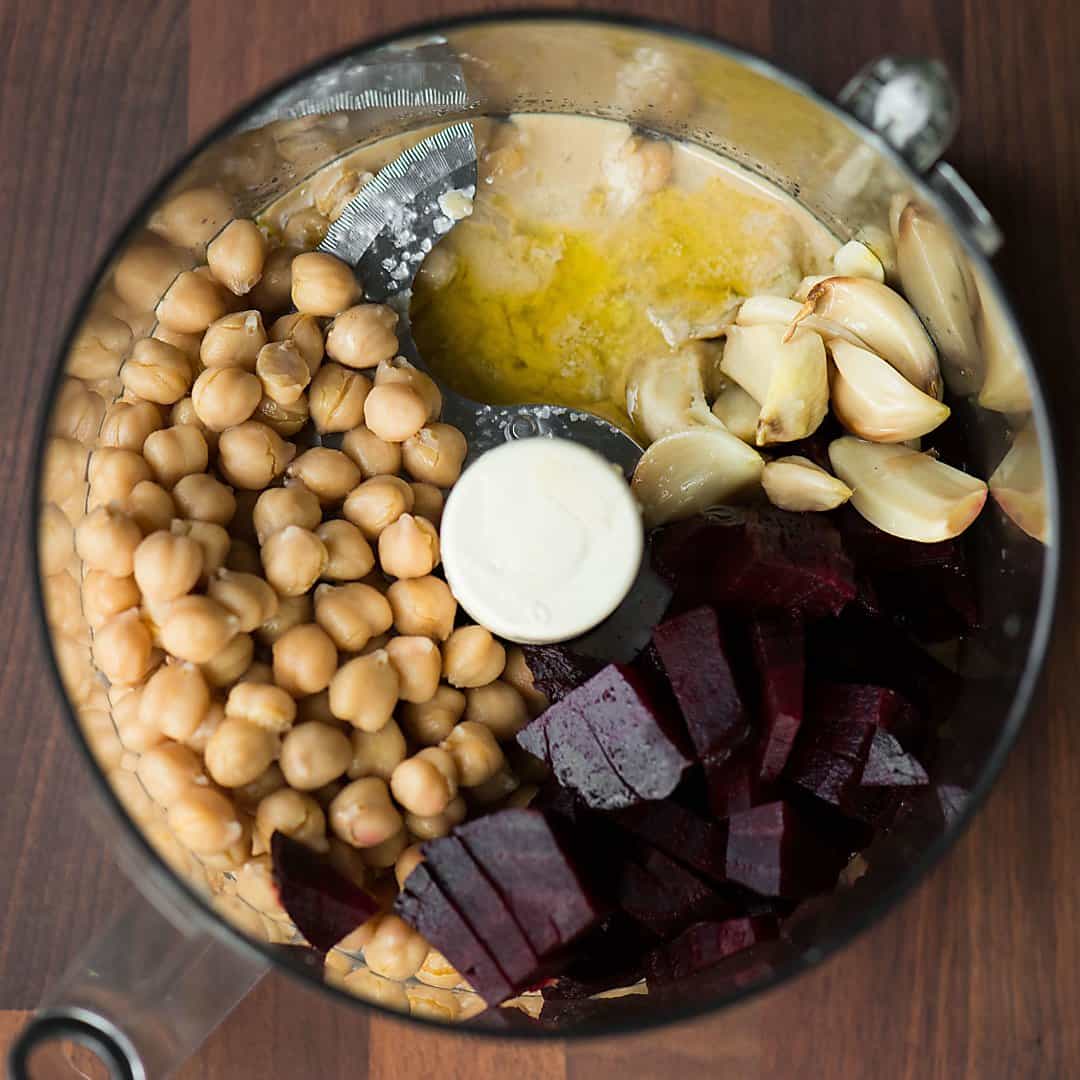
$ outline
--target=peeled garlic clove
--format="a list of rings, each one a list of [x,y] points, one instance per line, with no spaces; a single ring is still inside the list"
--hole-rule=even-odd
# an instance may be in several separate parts
[[[1032,407],[1030,382],[1014,336],[1005,319],[999,303],[982,285],[978,287],[980,302],[976,325],[979,350],[984,362],[984,378],[978,397],[979,406],[993,411],[1011,413],[1029,412]]]
[[[895,241],[888,230],[874,225],[864,225],[855,233],[855,238],[867,246],[882,265],[885,282],[891,284],[898,280],[898,271]]]
[[[835,415],[846,429],[864,439],[884,443],[898,443],[917,438],[937,428],[950,414],[950,409],[938,400],[916,388],[894,368],[869,350],[836,340],[829,345],[833,364],[830,380],[831,403]]]
[[[781,509],[798,512],[831,510],[845,503],[852,495],[851,488],[805,457],[797,456],[788,456],[766,463],[762,473],[762,485],[771,503]]]
[[[1027,534],[1045,544],[1051,543],[1051,526],[1046,500],[1041,452],[1036,431],[1030,426],[1017,434],[1011,447],[989,479],[989,492],[1007,516]]]
[[[717,312],[713,307],[695,310],[694,306],[684,303],[665,305],[651,305],[646,310],[647,318],[661,333],[669,346],[676,348],[691,341],[705,340],[718,337],[732,321],[738,305],[737,301]]]
[[[781,324],[788,326],[800,316],[802,304],[796,300],[770,295],[758,295],[746,299],[739,308],[735,321],[740,326],[774,325]],[[803,318],[800,325],[819,334],[827,341],[837,338],[859,345],[865,345],[863,341],[840,324],[812,314]],[[804,279],[815,283],[825,279],[819,278]]]
[[[800,328],[788,341],[786,329],[778,324],[749,327],[735,326],[728,329],[721,367],[722,372],[737,383],[761,404],[756,433],[757,446],[790,441],[808,436],[819,426],[828,409],[828,379],[824,345],[820,335]]]
[[[833,267],[836,274],[841,276],[863,278],[884,283],[885,275],[882,263],[868,246],[858,240],[851,240],[840,247],[833,257]]]
[[[988,489],[985,483],[930,456],[897,444],[870,443],[853,437],[842,437],[829,444],[829,457],[837,476],[852,489],[851,505],[868,521],[891,535],[918,542],[933,542],[950,539],[960,534],[975,520],[985,503]]]
[[[627,378],[627,412],[646,441],[653,442],[669,434],[697,427],[722,428],[722,424],[711,413],[706,401],[705,388],[706,370],[710,356],[708,349],[699,343],[692,343],[671,354],[644,358],[633,366]]]
[[[834,275],[828,274],[820,274],[816,275],[807,275],[803,277],[792,294],[792,298],[800,303],[805,302],[809,293],[812,288],[829,277]]]
[[[820,282],[810,290],[798,317],[792,323],[791,332],[813,313],[842,324],[872,351],[883,358],[921,390],[940,399],[943,390],[936,350],[917,315],[899,294],[884,284],[864,278],[831,277]]]
[[[922,320],[939,351],[950,390],[961,396],[976,392],[983,381],[983,367],[978,348],[973,314],[978,298],[966,258],[945,227],[911,202],[901,213],[898,220],[896,241],[900,278],[906,297]]]
[[[712,407],[712,412],[732,434],[750,445],[754,445],[760,409],[759,403],[737,384],[730,383],[717,394]]]
[[[713,429],[697,428],[668,435],[649,445],[639,461],[632,479],[632,490],[642,508],[645,524],[649,527],[692,516],[712,506],[745,498],[758,487],[764,463],[759,454],[726,430],[718,427]]]

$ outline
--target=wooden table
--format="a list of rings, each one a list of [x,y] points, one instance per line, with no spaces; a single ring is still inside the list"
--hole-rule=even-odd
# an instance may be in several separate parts
[[[79,811],[74,793],[85,786],[33,626],[25,536],[33,424],[62,326],[94,261],[150,182],[195,136],[267,82],[341,44],[409,21],[494,5],[401,0],[390,6],[358,0],[0,0],[0,317],[6,374],[0,405],[0,588],[7,604],[0,625],[0,696],[5,721],[0,756],[0,1039],[5,1046],[45,987],[123,894],[123,879],[101,872],[104,848]],[[1042,1080],[1080,1075],[1080,850],[1074,813],[1080,812],[1080,725],[1073,711],[1080,686],[1080,639],[1074,621],[1080,576],[1068,576],[1051,662],[1026,731],[987,807],[950,857],[900,910],[823,968],[766,997],[715,1019],[628,1040],[525,1047],[431,1034],[326,1005],[281,978],[268,977],[183,1071],[183,1077],[441,1077],[600,1080],[606,1077],[843,1078]],[[1077,0],[829,0],[671,0],[664,6],[637,0],[595,5],[669,17],[759,51],[832,94],[865,60],[887,51],[941,56],[956,75],[965,105],[962,130],[950,157],[985,198],[1008,238],[1000,266],[1034,342],[1063,423],[1066,493],[1079,456],[1070,410],[1080,401],[1080,265],[1073,265],[1080,228],[1080,82],[1074,66],[1080,22]]]

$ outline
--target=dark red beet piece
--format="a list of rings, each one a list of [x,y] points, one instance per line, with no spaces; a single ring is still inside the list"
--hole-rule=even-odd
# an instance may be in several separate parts
[[[667,799],[615,812],[610,816],[622,828],[673,858],[717,881],[725,878],[726,834],[722,826],[703,819],[671,799]]]
[[[522,650],[535,687],[546,696],[552,705],[593,676],[604,665],[601,661],[579,654],[562,645],[523,645]]]
[[[886,731],[878,729],[874,734],[866,764],[860,782],[860,788],[887,788],[920,787],[929,784],[929,778],[922,766],[913,756],[905,751],[897,739]]]
[[[529,810],[503,810],[468,823],[455,830],[476,863],[482,868],[514,916],[536,954],[542,959],[591,928],[597,920],[598,912],[552,828],[540,812]]]
[[[843,683],[824,683],[812,687],[810,707],[816,716],[844,720],[873,725],[890,733],[906,747],[917,747],[926,735],[918,710],[893,689],[867,684]]]
[[[615,912],[603,919],[601,923],[575,943],[572,957],[565,971],[541,991],[545,1001],[582,999],[612,988],[630,985],[644,977],[643,958],[657,943],[656,937],[643,927],[620,912]]]
[[[689,734],[700,759],[727,754],[746,737],[748,725],[746,712],[722,643],[717,615],[711,607],[701,606],[661,623],[653,632],[653,643],[675,695]]]
[[[848,795],[859,787],[876,729],[873,724],[843,717],[816,716],[812,725],[807,727],[799,738],[786,772],[790,781],[827,803],[842,808]]]
[[[649,848],[637,861],[629,861],[624,864],[617,889],[617,902],[623,912],[661,937],[667,937],[691,922],[720,914],[728,906],[709,885],[658,850]]]
[[[755,617],[750,626],[750,637],[761,684],[761,732],[758,745],[758,778],[765,783],[772,783],[778,779],[788,760],[803,717],[805,669],[805,646],[802,620],[796,616]]]
[[[720,821],[733,814],[750,808],[755,801],[758,787],[757,780],[758,766],[747,751],[730,758],[706,759],[703,764],[710,811]]]
[[[303,844],[279,832],[275,832],[271,839],[273,879],[282,906],[311,946],[322,953],[326,953],[346,935],[379,912],[379,905],[371,895],[334,869],[326,859]]]
[[[777,922],[771,915],[735,918],[722,921],[700,922],[689,928],[675,940],[653,951],[646,959],[646,976],[649,984],[674,982],[714,967],[726,958],[762,942],[776,938],[778,933]]]

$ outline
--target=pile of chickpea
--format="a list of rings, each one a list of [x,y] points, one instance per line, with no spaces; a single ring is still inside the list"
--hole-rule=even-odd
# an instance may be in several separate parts
[[[217,890],[221,908],[250,932],[290,941],[294,933],[272,887],[268,848],[274,830],[307,843],[379,899],[385,912],[350,935],[328,958],[327,973],[364,996],[445,1018],[450,1005],[436,994],[464,985],[445,959],[389,910],[400,884],[421,859],[419,844],[447,833],[470,814],[528,802],[535,790],[512,738],[543,706],[521,654],[465,620],[439,570],[443,493],[457,480],[468,448],[460,431],[439,421],[441,394],[432,380],[397,355],[396,313],[364,300],[352,270],[330,254],[271,246],[255,222],[234,216],[228,195],[205,187],[175,196],[127,250],[72,349],[45,463],[40,555],[49,620],[65,682],[95,751],[132,815],[176,863],[194,860]],[[383,985],[417,976],[421,988]]]

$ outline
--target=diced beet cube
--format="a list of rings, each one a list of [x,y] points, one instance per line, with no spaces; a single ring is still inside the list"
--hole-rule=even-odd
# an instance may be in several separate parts
[[[732,814],[748,809],[753,805],[756,796],[758,767],[748,753],[739,753],[733,757],[708,758],[703,763],[710,810],[718,820],[726,819]]]
[[[834,853],[805,827],[792,806],[784,802],[773,802],[730,816],[727,826],[726,878],[763,895],[797,899],[829,888],[835,881],[841,865]]]
[[[921,787],[930,783],[927,774],[919,762],[910,754],[905,751],[897,739],[884,730],[878,729],[874,734],[866,764],[860,782],[860,788],[884,788]]]
[[[684,864],[718,881],[725,878],[726,835],[723,827],[703,819],[674,801],[667,799],[615,812],[610,816],[623,829]]]
[[[395,912],[440,951],[489,1005],[503,1001],[515,994],[515,989],[496,964],[484,942],[467,924],[422,862],[409,875],[394,905]]]
[[[598,918],[596,907],[583,887],[579,876],[545,817],[536,810],[502,810],[460,826],[454,832],[498,891],[537,955],[543,959],[592,927]]]
[[[535,687],[548,698],[549,703],[553,704],[587,681],[604,665],[601,661],[577,653],[565,646],[559,645],[526,645],[521,647]]]
[[[650,985],[674,982],[712,968],[728,957],[762,942],[776,938],[778,933],[776,919],[770,916],[736,918],[720,921],[701,922],[689,928],[675,940],[654,950],[646,959],[646,976]]]
[[[591,808],[614,809],[645,800],[663,799],[673,791],[690,763],[667,731],[638,674],[626,665],[609,665],[586,683],[557,702],[524,728],[517,736],[518,745],[548,762],[559,782],[577,793]]]
[[[845,683],[824,683],[813,686],[811,708],[816,716],[873,725],[890,733],[906,747],[917,746],[926,733],[917,709],[893,689],[867,684]]]
[[[657,849],[648,849],[641,858],[624,864],[617,889],[617,902],[622,911],[661,937],[666,937],[691,922],[718,914],[727,906],[713,888]]]
[[[805,673],[805,647],[802,620],[796,616],[757,617],[751,622],[750,634],[754,656],[762,686],[761,727],[758,748],[759,767],[758,775],[761,782],[772,783],[778,779],[789,757],[802,721]]]
[[[280,832],[274,832],[271,841],[273,880],[282,906],[311,946],[322,953],[326,953],[348,934],[378,913],[380,905],[373,897],[336,870],[326,859],[305,845]]]
[[[845,797],[859,787],[876,729],[873,724],[847,718],[835,718],[831,716],[816,716],[812,725],[805,728],[798,741],[786,771],[789,780],[818,798],[837,807],[844,807]]]
[[[678,703],[699,759],[728,752],[742,741],[747,733],[747,715],[721,640],[719,623],[715,612],[711,607],[701,606],[661,623],[653,632],[653,642]]]

